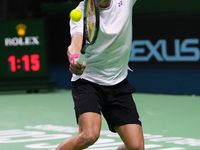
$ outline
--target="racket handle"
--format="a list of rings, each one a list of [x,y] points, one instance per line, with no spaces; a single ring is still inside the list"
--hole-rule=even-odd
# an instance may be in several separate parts
[[[84,61],[85,55],[85,54],[80,53],[79,55],[78,62],[81,66],[82,65]]]

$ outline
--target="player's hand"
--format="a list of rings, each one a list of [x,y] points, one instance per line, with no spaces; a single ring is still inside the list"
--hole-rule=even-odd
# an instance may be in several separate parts
[[[70,63],[69,70],[72,74],[78,75],[82,75],[84,71],[85,67],[86,69],[87,62],[86,64],[85,60],[81,66],[78,62],[78,58],[76,58]]]

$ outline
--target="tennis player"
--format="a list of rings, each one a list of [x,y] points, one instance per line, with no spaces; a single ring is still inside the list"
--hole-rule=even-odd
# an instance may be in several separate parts
[[[124,143],[116,150],[144,150],[144,141],[141,123],[135,104],[132,97],[132,94],[135,90],[126,79],[128,71],[128,65],[130,52],[132,41],[132,8],[136,1],[137,0],[99,0],[100,14],[100,30],[96,42],[87,48],[84,62],[81,66],[78,62],[78,55],[82,47],[83,33],[83,20],[76,22],[70,21],[71,33],[71,44],[68,48],[67,55],[71,62],[69,69],[73,75],[72,80],[72,95],[74,100],[76,117],[79,127],[79,131],[77,135],[63,141],[55,150],[81,150],[86,148],[95,143],[99,137],[101,128],[101,113],[105,118],[110,130],[110,131],[118,133]],[[80,2],[77,8],[83,10],[84,8],[84,2]]]

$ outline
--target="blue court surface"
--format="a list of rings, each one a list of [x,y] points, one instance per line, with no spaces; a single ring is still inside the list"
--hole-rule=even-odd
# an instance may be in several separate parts
[[[77,134],[78,128],[76,122],[71,94],[71,90],[56,90],[58,91],[50,92],[42,91],[39,93],[11,92],[4,92],[0,93],[0,150],[32,150],[36,149],[41,150],[54,150],[59,143],[65,139]],[[135,93],[133,96],[137,106],[142,121],[145,140],[145,149],[154,150],[200,150],[200,96],[176,95],[165,95],[147,94]],[[87,149],[89,150],[115,150],[122,142],[118,135],[110,132],[103,117],[102,120],[102,128],[99,140],[92,146]]]

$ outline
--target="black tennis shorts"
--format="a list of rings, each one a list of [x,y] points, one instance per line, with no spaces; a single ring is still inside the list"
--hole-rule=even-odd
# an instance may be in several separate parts
[[[128,80],[126,79],[121,82],[118,84],[111,86],[105,86],[99,85],[83,79],[78,79],[77,81],[73,82],[72,83],[72,95],[74,100],[75,110],[77,122],[78,124],[78,119],[79,115],[80,115],[87,112],[92,112],[100,114],[102,113],[106,120],[108,124],[110,131],[115,132],[114,127],[129,124],[137,124],[141,125],[141,123],[136,107],[135,103],[132,97],[132,93],[136,92],[135,91],[135,88],[129,84]]]

